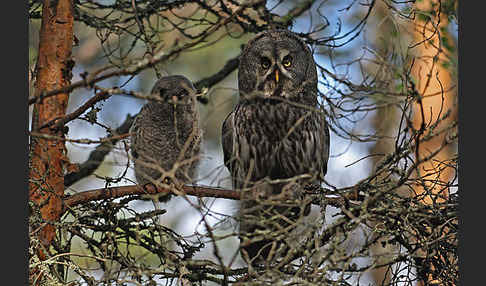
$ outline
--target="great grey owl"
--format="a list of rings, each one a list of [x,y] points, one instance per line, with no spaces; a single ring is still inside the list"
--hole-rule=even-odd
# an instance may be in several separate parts
[[[157,99],[151,100],[143,106],[133,123],[130,130],[131,136],[131,153],[134,163],[135,176],[139,185],[144,186],[149,183],[156,185],[162,182],[167,178],[170,182],[175,179],[182,183],[190,183],[194,177],[202,138],[202,131],[199,127],[199,116],[196,104],[196,90],[191,82],[186,77],[179,75],[161,77],[155,84],[151,91],[151,95]],[[171,194],[159,197],[159,201],[169,201]],[[175,173],[171,173],[176,162],[180,165],[174,167]]]
[[[270,30],[258,34],[247,43],[240,57],[238,76],[239,102],[223,122],[222,133],[222,141],[225,164],[231,174],[234,188],[242,189],[258,185],[261,181],[266,182],[257,187],[257,192],[245,191],[240,210],[240,240],[243,257],[252,264],[257,264],[269,259],[282,245],[279,236],[284,237],[297,219],[309,213],[310,205],[292,199],[302,198],[303,186],[310,184],[320,184],[326,173],[329,154],[329,129],[322,113],[318,109],[317,72],[311,51],[297,35],[287,30]],[[286,252],[280,248],[281,254]]]

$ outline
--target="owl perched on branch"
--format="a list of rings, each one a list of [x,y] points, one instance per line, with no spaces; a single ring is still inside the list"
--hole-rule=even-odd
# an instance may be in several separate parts
[[[156,185],[168,180],[173,183],[175,179],[180,183],[190,183],[194,178],[202,137],[202,131],[199,127],[199,116],[196,104],[198,97],[196,90],[191,82],[186,77],[179,75],[161,77],[152,88],[151,95],[156,98],[146,103],[136,117],[130,130],[131,153],[134,163],[135,176],[139,185],[143,186],[149,183]],[[169,201],[171,194],[159,197],[159,201]]]
[[[289,246],[284,241],[289,231],[295,227],[299,218],[308,214],[310,210],[310,204],[302,204],[303,187],[309,184],[320,184],[326,173],[329,154],[329,130],[322,112],[318,109],[317,70],[311,51],[297,35],[287,30],[271,30],[257,34],[245,47],[240,58],[238,77],[239,102],[225,120],[222,129],[222,141],[225,165],[230,171],[234,188],[243,190],[244,197],[240,211],[240,238],[243,257],[252,264],[257,263],[277,257],[279,252],[284,255]],[[253,187],[253,191],[244,190]]]

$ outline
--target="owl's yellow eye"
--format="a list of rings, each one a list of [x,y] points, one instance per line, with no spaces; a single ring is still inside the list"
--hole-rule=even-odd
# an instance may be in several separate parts
[[[261,60],[261,65],[264,69],[268,69],[269,68],[271,64],[270,60],[266,57],[262,57]]]
[[[292,63],[292,61],[291,63],[292,59],[291,56],[288,55],[284,57],[282,61],[283,66],[286,67],[290,67]]]

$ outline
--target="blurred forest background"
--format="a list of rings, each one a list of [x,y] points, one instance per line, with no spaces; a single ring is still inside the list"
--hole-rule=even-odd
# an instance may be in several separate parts
[[[189,196],[178,196],[154,209],[153,203],[128,196],[80,203],[63,212],[56,225],[56,233],[41,256],[36,250],[42,243],[35,239],[44,218],[32,211],[30,226],[31,243],[29,268],[37,285],[111,285],[230,285],[237,282],[250,285],[277,285],[275,276],[284,285],[452,285],[458,284],[457,247],[457,52],[458,20],[456,16],[457,2],[448,0],[396,1],[388,0],[234,1],[75,0],[73,4],[72,78],[66,86],[79,83],[68,90],[69,95],[64,115],[74,114],[61,133],[54,134],[67,139],[41,137],[44,131],[30,123],[31,136],[65,143],[67,159],[63,190],[65,198],[84,191],[135,184],[133,167],[128,157],[129,139],[109,140],[139,111],[155,81],[159,76],[183,74],[207,92],[208,104],[199,104],[204,132],[203,152],[196,185],[231,189],[229,174],[223,163],[221,144],[221,124],[238,100],[236,61],[243,45],[259,31],[275,27],[290,29],[303,37],[312,49],[318,66],[321,107],[331,126],[331,152],[324,188],[331,201],[313,205],[311,218],[319,224],[320,241],[330,242],[323,259],[313,265],[305,259],[293,269],[274,269],[273,276],[259,275],[251,283],[240,279],[249,271],[238,253],[237,226],[233,218],[238,209],[238,200]],[[34,105],[43,105],[36,86],[43,5],[43,1],[29,0],[29,123],[35,118]],[[110,151],[99,163],[91,157],[103,144]],[[174,257],[156,251],[158,243],[168,245]],[[83,105],[104,91],[106,97],[83,109]],[[341,194],[358,194],[351,199],[335,200]],[[95,168],[84,175],[78,172],[92,164]],[[53,7],[67,1],[45,1]],[[155,64],[147,64],[145,60],[155,58]]]

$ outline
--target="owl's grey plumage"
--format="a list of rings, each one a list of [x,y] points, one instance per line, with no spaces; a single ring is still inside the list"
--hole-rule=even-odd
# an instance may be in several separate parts
[[[293,220],[308,214],[310,205],[284,204],[285,198],[301,198],[303,185],[321,183],[326,173],[329,154],[329,130],[322,113],[318,111],[317,73],[316,66],[309,48],[298,36],[288,30],[270,30],[258,34],[247,43],[240,58],[238,77],[239,102],[225,120],[222,129],[222,141],[225,164],[232,176],[233,186],[237,189],[252,186],[263,179],[282,180],[307,174],[307,178],[294,180],[292,184],[281,182],[260,187],[258,193],[249,193],[248,199],[242,201],[240,213],[240,241],[245,241],[244,236],[251,237],[251,242],[242,246],[254,263],[268,258],[272,246],[271,239],[260,240],[251,234],[258,230],[265,230],[276,233],[288,226],[288,219]],[[272,200],[257,200],[256,195],[267,199],[271,196],[284,194],[279,205],[272,204]],[[287,219],[279,219],[283,214]]]
[[[199,116],[196,104],[196,90],[191,82],[186,77],[179,75],[161,77],[155,84],[150,94],[158,100],[150,100],[144,105],[132,124],[130,131],[131,135],[131,152],[134,163],[135,176],[139,185],[143,186],[149,183],[156,185],[164,180],[162,172],[170,172],[176,162],[180,164],[175,173],[175,179],[182,183],[189,183],[194,177],[202,136],[202,132],[199,126]],[[159,197],[159,201],[167,201],[171,195]]]

